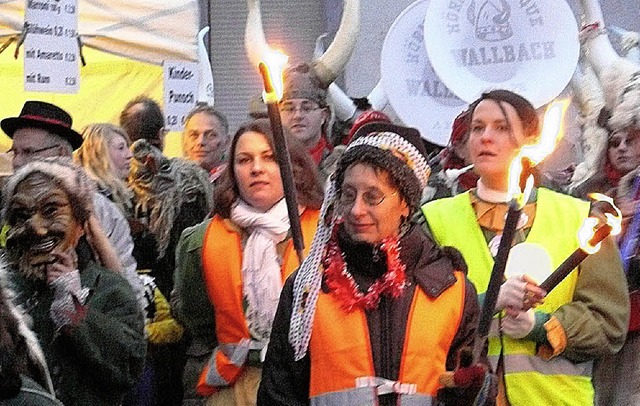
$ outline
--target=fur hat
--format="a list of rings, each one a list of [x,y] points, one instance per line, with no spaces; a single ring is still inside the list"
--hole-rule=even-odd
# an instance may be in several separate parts
[[[634,126],[640,126],[640,68],[628,60],[620,59],[611,64],[602,72],[601,81],[605,98],[606,108],[610,115],[606,121],[606,127],[612,132],[621,131]]]
[[[11,138],[18,129],[35,127],[43,129],[62,137],[69,142],[74,150],[80,147],[83,141],[82,135],[72,129],[72,118],[65,110],[55,105],[40,101],[26,101],[18,117],[12,117],[6,118],[0,122],[1,129]]]
[[[29,163],[22,167],[9,177],[4,187],[3,197],[7,203],[14,194],[17,185],[29,176],[35,173],[41,173],[46,176],[51,177],[67,194],[72,204],[73,211],[79,222],[83,222],[87,220],[93,209],[93,195],[95,191],[94,183],[88,177],[82,168],[73,162],[70,158],[64,157],[53,157],[42,160]],[[7,207],[6,203],[2,211],[2,218],[6,220]]]
[[[321,107],[327,107],[327,89],[316,75],[310,65],[303,63],[287,69],[284,73],[284,90],[282,100],[295,99],[307,99],[315,102]]]

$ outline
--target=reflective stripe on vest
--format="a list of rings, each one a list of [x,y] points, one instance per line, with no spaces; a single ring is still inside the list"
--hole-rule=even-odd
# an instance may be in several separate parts
[[[240,343],[234,344],[221,344],[216,347],[206,369],[206,384],[210,386],[228,386],[236,380],[241,369],[245,363],[250,350],[262,350],[267,343],[244,339]]]
[[[241,267],[242,263],[242,246],[241,235],[217,215],[211,221],[205,233],[202,250],[203,277],[209,297],[215,311],[216,335],[219,344],[214,354],[215,366],[210,362],[201,373],[197,389],[199,394],[207,396],[215,392],[215,386],[206,382],[219,382],[226,386],[233,384],[239,376],[250,349],[255,349],[255,341],[251,341],[242,304],[243,299]],[[308,252],[317,224],[319,216],[319,210],[306,209],[300,217],[305,245],[305,253]],[[299,266],[292,241],[288,241],[283,255],[282,276],[283,281]],[[247,347],[242,343],[248,343]]]
[[[370,388],[365,387],[361,388],[355,388],[347,390],[329,393],[311,398],[310,403],[311,406],[334,406],[338,405],[361,406],[371,406],[377,404],[377,398],[379,394],[375,388]],[[432,396],[419,394],[413,394],[411,395],[403,395],[399,397],[398,406],[432,406],[434,401]]]
[[[420,289],[416,287],[408,318],[398,382],[375,377],[367,320],[363,311],[358,310],[348,313],[341,308],[339,300],[330,293],[319,292],[309,350],[311,368],[310,381],[310,397],[313,405],[346,404],[376,404],[372,402],[380,392],[377,387],[382,386],[382,390],[399,393],[400,404],[431,405],[431,399],[440,387],[438,377],[444,372],[448,352],[461,320],[465,294],[464,275],[456,271],[457,282],[436,298],[430,298]],[[368,382],[372,387],[360,387]]]
[[[497,329],[493,326],[489,341],[489,357],[494,359],[502,353],[504,355],[506,388],[511,404],[558,404],[556,386],[560,381],[562,387],[572,392],[578,402],[569,404],[592,404],[593,389],[589,377],[581,373],[590,369],[589,365],[571,367],[571,362],[565,359],[550,364],[543,360],[522,362],[522,357],[535,359],[536,347],[535,342],[494,336]],[[468,276],[480,293],[485,292],[493,265],[493,260],[471,204],[469,192],[457,196],[428,203],[422,209],[435,239],[442,245],[455,247],[461,252],[469,268]],[[545,189],[539,188],[536,208],[536,215],[526,241],[542,245],[550,256],[553,270],[578,247],[576,233],[589,211],[589,203]],[[545,298],[544,304],[536,308],[547,313],[552,313],[564,304],[572,300],[578,273],[574,271]],[[531,391],[526,387],[532,385],[535,380],[536,391]]]
[[[545,360],[539,357],[525,354],[513,354],[504,356],[505,364],[505,369],[508,368],[508,373],[533,372],[537,372],[549,375],[561,375],[591,377],[593,369],[593,362],[574,363],[563,357],[556,357],[549,360]],[[497,368],[499,355],[488,356],[494,370]]]

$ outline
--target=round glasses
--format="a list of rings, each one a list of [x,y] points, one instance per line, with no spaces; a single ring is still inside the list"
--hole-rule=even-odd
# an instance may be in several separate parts
[[[381,192],[368,190],[361,194],[362,201],[368,206],[373,207],[377,206],[383,203],[386,198],[394,196],[398,194],[398,191],[392,193],[388,195],[382,194]],[[357,191],[353,189],[345,189],[340,193],[338,201],[341,205],[345,206],[349,206],[355,203],[358,195]]]
[[[314,103],[310,102],[303,102],[298,106],[291,102],[282,102],[279,107],[281,113],[285,115],[293,115],[296,111],[300,111],[301,113],[306,114],[310,113],[310,112],[318,110],[323,109]]]

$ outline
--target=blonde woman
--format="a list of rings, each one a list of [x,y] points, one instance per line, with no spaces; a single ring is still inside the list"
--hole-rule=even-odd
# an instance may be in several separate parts
[[[88,125],[82,132],[83,144],[74,154],[74,160],[84,168],[86,173],[96,182],[98,190],[117,205],[129,222],[133,233],[139,230],[133,220],[133,193],[128,187],[127,182],[132,156],[130,149],[130,139],[122,128],[111,124],[100,123]],[[141,274],[141,278],[145,289],[145,333],[149,344],[147,361],[141,382],[125,399],[124,405],[134,404],[143,405],[157,404],[162,396],[159,388],[166,386],[163,380],[168,372],[165,367],[156,365],[149,354],[156,353],[167,345],[178,342],[182,337],[183,329],[171,316],[167,299],[158,289],[152,276]],[[134,255],[140,264],[139,257],[134,249]],[[139,239],[134,236],[134,240],[137,244]]]
[[[87,173],[97,184],[98,190],[116,204],[128,219],[131,214],[132,204],[131,199],[132,193],[128,188],[126,182],[128,175],[132,154],[129,148],[130,140],[123,129],[115,125],[104,123],[90,124],[82,130],[83,141],[82,145],[74,154],[74,160],[84,168]]]

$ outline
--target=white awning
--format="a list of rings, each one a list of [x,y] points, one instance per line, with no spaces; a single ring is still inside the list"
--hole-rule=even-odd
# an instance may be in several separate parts
[[[83,44],[97,49],[138,60],[159,64],[164,60],[182,60],[197,61],[197,34],[199,30],[199,8],[197,0],[78,0],[79,16],[79,31]],[[0,46],[12,37],[18,37],[23,30],[25,0],[0,0]],[[10,47],[5,53],[13,49]]]

